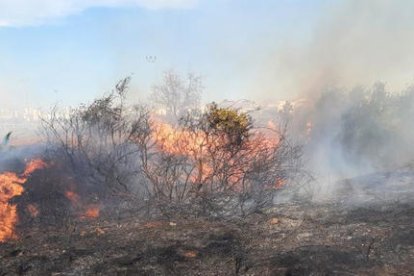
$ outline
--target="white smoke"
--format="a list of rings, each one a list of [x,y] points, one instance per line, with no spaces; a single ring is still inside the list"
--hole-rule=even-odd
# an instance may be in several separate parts
[[[268,77],[263,81],[268,82],[267,86],[273,85],[275,92],[285,94],[296,95],[308,97],[310,93],[318,93],[326,87],[331,86],[341,87],[350,89],[356,85],[369,86],[378,81],[386,82],[390,90],[401,90],[414,80],[414,56],[412,52],[414,48],[414,21],[412,15],[414,11],[414,2],[401,0],[368,0],[364,1],[350,0],[325,6],[321,17],[316,25],[309,33],[309,38],[297,40],[290,38],[284,41],[285,47],[277,48],[263,69]]]

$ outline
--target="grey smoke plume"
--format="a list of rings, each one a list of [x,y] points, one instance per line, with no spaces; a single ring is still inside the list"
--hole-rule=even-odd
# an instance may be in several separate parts
[[[288,40],[282,50],[278,49],[268,63],[266,71],[270,72],[277,81],[275,85],[278,92],[290,91],[290,94],[308,97],[310,93],[318,93],[327,86],[345,87],[349,89],[357,85],[369,86],[378,81],[385,81],[391,90],[400,90],[413,80],[414,74],[414,20],[412,16],[414,9],[414,2],[401,0],[369,0],[365,1],[349,0],[327,6],[316,28],[310,32],[309,39],[300,41]]]
[[[414,104],[412,84],[414,75],[414,20],[412,16],[414,9],[414,2],[401,0],[369,0],[365,1],[351,0],[327,4],[317,26],[310,31],[308,39],[294,40],[287,40],[284,47],[277,49],[266,65],[264,82],[273,80],[274,94],[287,95],[306,99],[307,104],[293,112],[292,127],[304,132],[307,124],[312,124],[312,130],[305,142],[309,169],[314,173],[319,185],[317,193],[320,197],[334,194],[339,188],[338,181],[372,173],[395,171],[411,166],[414,155],[410,141],[414,140],[413,108]]]
[[[393,174],[397,178],[393,180],[389,180],[390,186],[399,179],[396,172],[407,171],[411,172],[413,168],[414,152],[412,145],[414,138],[414,123],[412,119],[414,115],[414,88],[410,87],[398,92],[391,93],[383,83],[377,83],[371,87],[367,88],[358,87],[351,90],[332,88],[321,93],[312,104],[294,112],[306,114],[301,116],[292,115],[293,120],[304,120],[311,123],[312,130],[308,136],[305,145],[310,170],[315,174],[319,187],[316,193],[318,197],[332,196],[339,189],[343,189],[344,180],[364,175],[373,175],[363,179],[364,183],[347,182],[357,185],[350,187],[357,193],[360,184],[372,188],[376,193],[380,187],[374,187],[367,184],[370,178],[375,179],[380,174]],[[303,127],[304,123],[300,124],[296,122],[293,126]],[[360,190],[357,195],[362,195]]]

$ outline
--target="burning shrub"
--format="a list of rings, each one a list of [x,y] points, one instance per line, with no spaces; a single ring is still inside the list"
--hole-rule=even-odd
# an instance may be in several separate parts
[[[187,210],[194,214],[214,214],[233,213],[244,214],[271,204],[274,192],[296,174],[300,166],[301,148],[290,144],[282,131],[265,131],[254,128],[252,119],[247,113],[236,109],[220,107],[214,103],[208,106],[205,113],[194,109],[181,119],[179,125],[172,125],[159,119],[144,106],[127,106],[125,100],[129,77],[118,83],[115,90],[108,96],[95,100],[92,104],[73,110],[69,117],[59,117],[55,111],[48,120],[44,120],[45,131],[50,142],[50,153],[61,160],[65,160],[73,172],[75,181],[87,187],[93,185],[101,198],[115,191],[119,195],[122,190],[134,195],[134,198],[151,200],[163,210],[167,207],[181,213]]]
[[[174,128],[165,124],[155,124],[153,135],[155,141],[153,150],[144,154],[144,171],[151,183],[152,195],[166,204],[186,204],[193,207],[192,211],[196,210],[200,214],[220,215],[227,214],[246,214],[272,204],[273,194],[282,184],[287,182],[300,168],[301,147],[289,145],[283,133],[274,131],[263,132],[253,128],[253,122],[248,114],[231,108],[222,108],[213,102],[204,113],[192,113],[181,120],[181,125]]]

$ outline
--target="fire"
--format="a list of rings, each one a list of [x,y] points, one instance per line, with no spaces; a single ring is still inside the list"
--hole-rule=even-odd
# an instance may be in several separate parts
[[[279,189],[283,187],[286,183],[286,180],[282,179],[277,179],[276,183],[275,184],[275,189]]]
[[[180,154],[186,155],[190,155],[202,150],[206,140],[206,134],[199,132],[193,133],[177,128],[176,128],[166,123],[157,122],[159,123],[154,123],[155,139],[157,144],[161,150],[167,153],[179,155]]]
[[[71,201],[71,202],[73,206],[78,206],[80,201],[80,198],[78,194],[73,191],[66,191],[65,194],[66,198],[70,201]]]
[[[43,169],[47,167],[47,165],[43,160],[39,159],[35,159],[30,161],[29,162],[26,166],[25,170],[23,174],[23,176],[27,177],[35,171],[41,169]]]
[[[25,178],[21,178],[17,175],[13,173],[9,172],[7,172],[0,175],[0,202],[2,202],[7,203],[10,199],[14,197],[22,194],[24,190],[25,189],[21,186],[26,180]]]
[[[73,207],[76,211],[78,214],[79,218],[84,219],[95,219],[99,217],[100,213],[100,209],[98,205],[92,204],[88,205],[85,207],[82,201],[80,196],[75,192],[73,190],[69,190],[65,192],[65,194],[66,198],[70,201]]]
[[[194,162],[195,166],[188,178],[191,183],[204,183],[213,177],[220,169],[213,170],[213,164],[217,165],[214,160],[215,156],[212,156],[212,152],[226,144],[226,137],[218,137],[212,138],[202,131],[189,131],[179,127],[175,127],[163,122],[153,121],[153,127],[155,135],[155,143],[159,150],[165,153],[178,156],[185,156]],[[278,137],[276,137],[262,133],[255,133],[246,143],[246,148],[250,148],[250,154],[263,152],[267,149],[273,149],[279,142]],[[240,182],[246,171],[244,167],[235,165],[229,175],[228,181],[233,184]],[[227,160],[229,164],[221,164],[224,166],[235,164],[238,162],[230,157]],[[276,129],[276,125],[269,125],[269,128]],[[229,151],[228,156],[232,155]]]
[[[82,217],[89,219],[95,219],[99,217],[100,211],[99,207],[97,206],[92,205],[87,208]]]
[[[11,205],[7,204],[3,203],[0,203],[0,218],[2,222],[0,226],[0,242],[3,242],[9,239],[15,238],[16,236],[14,232],[14,227],[18,220],[17,214],[17,210],[15,205]]]
[[[160,122],[155,122],[153,126],[155,134],[155,140],[156,144],[160,150],[168,154],[179,156],[187,156],[198,164],[196,168],[189,177],[189,180],[193,183],[201,183],[207,180],[213,172],[213,168],[206,162],[200,161],[205,158],[209,147],[218,146],[219,141],[209,141],[210,144],[207,144],[207,138],[204,132],[192,132],[177,128],[174,127],[166,123]]]
[[[39,159],[35,159],[28,162],[24,171],[21,175],[11,172],[6,172],[0,175],[0,220],[3,224],[0,224],[0,242],[3,242],[9,239],[16,238],[15,230],[15,226],[18,222],[17,208],[15,204],[10,204],[9,202],[13,197],[21,195],[24,191],[23,185],[27,180],[28,177],[35,171],[39,169],[45,168],[47,166],[45,162]],[[33,216],[37,216],[39,213],[38,209],[34,206],[30,207],[30,204],[27,209]]]

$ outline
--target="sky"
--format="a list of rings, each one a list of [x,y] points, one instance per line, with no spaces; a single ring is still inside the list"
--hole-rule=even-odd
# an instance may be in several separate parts
[[[286,99],[300,97],[321,89],[324,85],[369,85],[376,81],[386,81],[392,88],[410,83],[414,75],[414,36],[414,4],[403,0],[312,0],[117,0],[0,0],[0,107],[21,106],[49,107],[55,104],[72,105],[90,101],[111,89],[118,80],[126,76],[132,75],[131,93],[134,98],[141,99],[147,98],[153,85],[161,81],[163,71],[172,69],[182,74],[193,72],[201,75],[205,86],[204,101],[231,99]],[[147,56],[157,58],[149,61]]]

